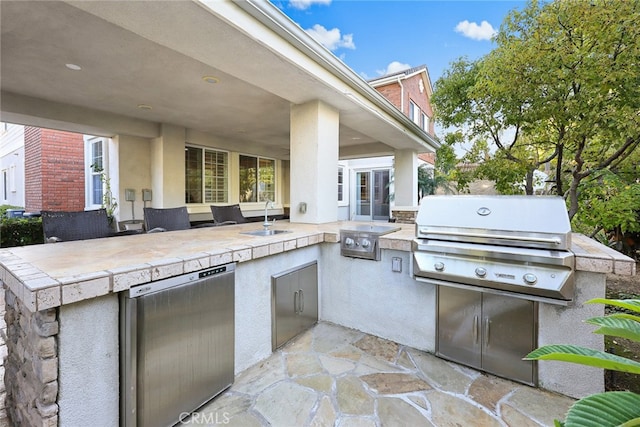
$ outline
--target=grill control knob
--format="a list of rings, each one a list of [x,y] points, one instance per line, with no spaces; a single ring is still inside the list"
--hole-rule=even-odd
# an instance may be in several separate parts
[[[440,262],[438,262],[434,264],[434,267],[436,271],[444,271],[445,266],[444,263]]]
[[[367,239],[363,239],[361,243],[361,246],[364,248],[368,248],[370,245],[370,241]]]
[[[523,278],[525,283],[529,285],[533,285],[537,282],[537,278],[534,274],[530,273],[528,273],[523,276]]]
[[[487,272],[487,270],[486,269],[482,267],[479,267],[475,269],[475,274],[479,277],[483,278],[486,276]]]
[[[345,245],[348,246],[352,246],[354,244],[354,240],[351,238],[347,237],[345,240]]]

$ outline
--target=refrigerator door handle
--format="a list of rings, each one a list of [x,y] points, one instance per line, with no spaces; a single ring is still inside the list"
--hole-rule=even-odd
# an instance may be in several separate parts
[[[473,325],[473,334],[474,344],[477,344],[478,342],[478,326],[479,328],[478,319],[478,315],[474,316]]]
[[[485,320],[485,328],[484,333],[485,343],[485,347],[487,347],[489,346],[490,338],[490,321],[489,317],[486,317]]]

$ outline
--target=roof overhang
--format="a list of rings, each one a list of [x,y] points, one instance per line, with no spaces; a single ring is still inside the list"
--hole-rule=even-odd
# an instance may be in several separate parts
[[[195,132],[207,133],[240,151],[247,147],[260,147],[274,157],[288,159],[290,106],[316,100],[329,104],[340,112],[340,156],[393,154],[398,148],[428,153],[438,147],[438,142],[412,122],[360,77],[269,2],[216,0],[186,1],[28,1],[0,1],[1,30],[1,121],[109,136],[123,134],[151,138],[159,136],[162,123],[177,125]],[[78,71],[68,69],[64,64],[76,64],[83,68]]]

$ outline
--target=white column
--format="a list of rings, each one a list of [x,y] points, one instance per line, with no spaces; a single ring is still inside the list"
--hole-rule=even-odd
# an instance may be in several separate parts
[[[394,203],[396,207],[403,206],[409,207],[413,206],[417,206],[418,202],[417,197],[417,170],[418,164],[417,153],[412,150],[395,150],[394,173]]]
[[[318,223],[332,222],[337,220],[337,169],[339,138],[339,112],[330,106],[320,101],[312,101],[305,104],[292,106],[290,116],[290,214],[291,222]],[[306,212],[301,212],[301,205],[306,203]]]
[[[156,207],[176,207],[185,205],[185,199],[184,195],[185,187],[185,155],[184,153],[186,133],[184,128],[171,125],[161,124],[161,136],[153,140],[151,144],[151,163],[152,201],[151,206]]]

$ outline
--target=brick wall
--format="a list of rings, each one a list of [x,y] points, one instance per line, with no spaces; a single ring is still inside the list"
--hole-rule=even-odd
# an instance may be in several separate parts
[[[405,110],[401,104],[401,94],[400,85],[394,82],[383,86],[376,87],[376,90],[381,93],[381,94],[401,111],[406,115],[408,114],[408,106]]]
[[[84,149],[83,134],[28,127],[25,130],[25,206],[27,211],[53,210],[60,211],[72,211],[83,210],[85,206]]]
[[[42,177],[41,166],[42,146],[40,142],[41,138],[41,128],[33,127],[25,127],[24,133],[25,145],[25,210],[29,212],[41,211],[42,207]]]
[[[425,113],[431,118],[428,131],[432,135],[434,135],[434,123],[433,116],[434,118],[433,110],[428,97],[426,94],[426,87],[421,94],[419,84],[422,79],[422,75],[419,74],[403,81],[403,86],[405,93],[405,101],[406,105],[402,110],[407,116],[409,111],[409,100],[411,100]]]

